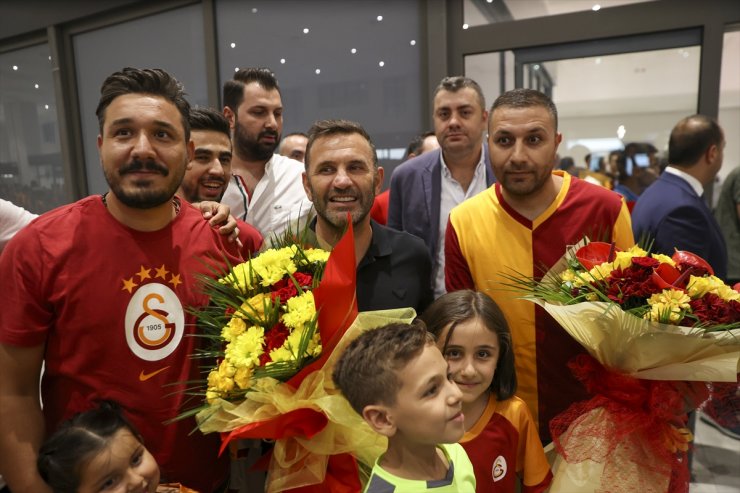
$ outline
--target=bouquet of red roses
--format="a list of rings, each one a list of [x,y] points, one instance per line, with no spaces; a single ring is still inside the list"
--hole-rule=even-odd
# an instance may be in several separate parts
[[[715,277],[710,266],[701,258],[688,252],[677,251],[672,257],[648,253],[637,245],[624,252],[606,243],[591,242],[569,248],[565,256],[539,281],[512,278],[518,289],[525,289],[528,298],[542,306],[590,355],[576,358],[569,366],[593,397],[588,402],[576,403],[549,424],[558,455],[553,466],[555,476],[550,492],[643,492],[687,491],[688,481],[685,453],[692,438],[685,426],[686,412],[697,407],[708,397],[706,382],[736,382],[740,356],[740,294]]]

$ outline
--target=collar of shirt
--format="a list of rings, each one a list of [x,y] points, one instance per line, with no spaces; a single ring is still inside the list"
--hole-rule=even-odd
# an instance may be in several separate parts
[[[673,167],[669,165],[664,171],[665,172],[672,174],[681,178],[688,182],[689,184],[700,198],[703,194],[704,188],[699,180],[685,172],[677,168]]]

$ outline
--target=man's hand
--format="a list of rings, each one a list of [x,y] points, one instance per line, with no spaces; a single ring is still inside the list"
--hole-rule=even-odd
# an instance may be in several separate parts
[[[239,232],[236,218],[230,214],[230,209],[227,205],[211,201],[204,201],[191,204],[202,212],[204,219],[208,220],[211,227],[218,227],[219,233],[228,237],[228,242],[236,242],[241,246],[238,236]]]

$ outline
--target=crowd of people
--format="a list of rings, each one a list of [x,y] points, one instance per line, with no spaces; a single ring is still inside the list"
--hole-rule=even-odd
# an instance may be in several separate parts
[[[613,191],[558,167],[558,149],[562,140],[556,106],[547,95],[527,88],[504,92],[488,107],[479,84],[465,76],[444,77],[432,95],[433,130],[412,141],[405,161],[392,172],[389,190],[381,192],[384,174],[371,137],[359,123],[338,119],[316,121],[307,132],[282,136],[284,110],[278,81],[268,68],[242,68],[223,86],[223,110],[189,107],[181,84],[162,69],[125,68],[104,80],[97,109],[99,157],[109,190],[38,216],[0,200],[0,274],[6,288],[0,303],[0,472],[12,492],[97,491],[110,482],[139,491],[256,491],[265,478],[241,476],[218,451],[218,437],[193,432],[192,419],[164,425],[182,410],[186,382],[198,377],[198,364],[188,357],[196,348],[194,309],[209,302],[197,288],[197,276],[250,257],[285,233],[305,225],[308,241],[330,251],[353,222],[359,310],[413,307],[418,321],[371,330],[352,342],[337,364],[332,377],[352,406],[376,432],[388,438],[388,450],[376,463],[366,491],[513,491],[518,481],[530,492],[544,491],[553,479],[542,446],[550,442],[549,420],[587,396],[566,365],[583,350],[547,313],[503,287],[511,273],[538,279],[565,253],[565,248],[588,236],[626,249],[648,236],[659,254],[685,248],[707,259],[718,276],[732,283],[740,281],[740,173],[734,169],[722,190],[715,218],[702,196],[722,166],[725,135],[714,119],[697,114],[679,121],[671,133],[666,170],[636,163],[636,156],[650,149],[632,145],[611,154],[600,172],[613,179]],[[740,438],[737,416],[717,425]]]

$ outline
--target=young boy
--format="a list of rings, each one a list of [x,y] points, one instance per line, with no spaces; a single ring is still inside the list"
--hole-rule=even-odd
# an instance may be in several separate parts
[[[350,344],[340,358],[333,372],[333,380],[353,407],[375,431],[389,438],[387,451],[376,461],[365,493],[389,492],[405,492],[462,493],[475,491],[475,479],[472,466],[463,448],[457,443],[464,434],[464,417],[461,411],[461,392],[451,379],[447,363],[421,321],[413,324],[392,324],[364,333]]]

